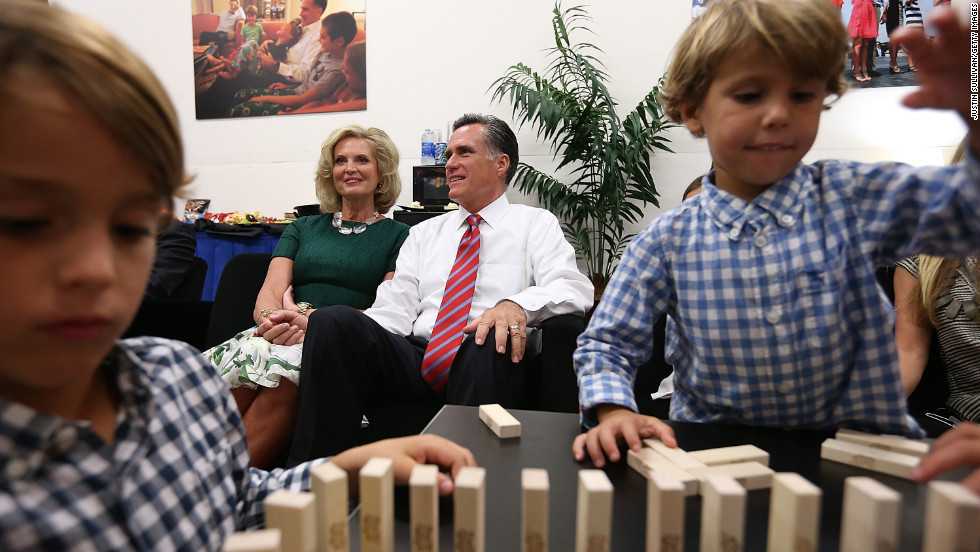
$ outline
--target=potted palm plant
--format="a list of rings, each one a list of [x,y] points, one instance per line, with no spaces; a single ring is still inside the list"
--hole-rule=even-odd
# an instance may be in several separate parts
[[[548,49],[549,65],[541,75],[522,63],[511,66],[504,75],[492,84],[494,102],[508,101],[513,107],[512,115],[520,127],[528,122],[540,138],[549,141],[559,170],[571,174],[566,183],[523,162],[518,165],[514,181],[521,192],[531,195],[559,217],[567,237],[575,248],[596,288],[598,297],[619,261],[625,247],[634,235],[627,232],[627,224],[639,222],[648,203],[659,207],[657,190],[650,171],[650,155],[657,149],[670,153],[664,131],[673,126],[666,119],[658,98],[659,83],[651,89],[633,110],[621,118],[616,109],[618,104],[608,91],[606,69],[596,56],[602,50],[591,43],[573,42],[572,34],[591,33],[587,25],[592,20],[582,5],[563,9],[559,0],[554,7],[552,22],[556,46]]]

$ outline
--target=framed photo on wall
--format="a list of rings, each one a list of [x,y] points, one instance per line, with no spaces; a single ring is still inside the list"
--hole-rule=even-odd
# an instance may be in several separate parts
[[[331,8],[332,2],[324,2],[326,10],[300,11],[301,0],[191,0],[194,84],[196,115],[199,120],[365,110],[367,105],[366,36],[365,0],[346,0],[341,8]]]

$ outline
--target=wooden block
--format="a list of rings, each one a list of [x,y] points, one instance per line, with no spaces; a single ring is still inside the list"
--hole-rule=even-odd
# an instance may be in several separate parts
[[[498,404],[489,404],[479,406],[479,418],[500,438],[506,438],[517,437],[521,435],[521,423],[502,407]]]
[[[645,446],[652,449],[672,462],[685,471],[689,471],[695,469],[705,468],[706,464],[702,462],[685,451],[679,448],[671,448],[656,439],[645,439],[643,442]]]
[[[980,498],[965,487],[955,482],[935,481],[929,483],[924,527],[922,552],[980,552]]]
[[[822,493],[821,489],[798,474],[794,473],[778,473],[773,476],[770,498],[770,507],[767,546],[767,552],[814,552],[818,550]]]
[[[394,552],[394,496],[393,461],[388,458],[371,458],[361,469],[359,473],[360,506],[361,518],[360,530],[361,548],[362,552]]]
[[[871,470],[911,480],[911,472],[920,461],[918,457],[872,448],[864,445],[831,439],[826,439],[821,446],[821,458]]]
[[[348,480],[347,473],[342,469],[329,462],[314,467],[310,469],[311,487],[315,497],[316,509],[318,550],[322,552],[348,552],[350,548],[348,509]]]
[[[579,471],[577,501],[576,532],[576,552],[608,552],[610,548],[612,519],[613,487],[604,471],[596,469],[584,469]]]
[[[541,469],[524,468],[521,473],[522,491],[522,518],[521,531],[523,552],[546,552],[549,547],[549,496],[550,484],[547,470]]]
[[[681,552],[684,547],[684,523],[686,490],[684,484],[679,480],[665,473],[652,472],[648,479],[646,532],[646,552]]]
[[[317,547],[316,534],[316,514],[315,499],[313,493],[307,492],[294,492],[279,490],[268,495],[264,502],[265,507],[266,527],[272,529],[279,529],[281,533],[281,547],[283,552],[315,552]]]
[[[700,548],[701,552],[739,552],[743,550],[744,540],[747,492],[732,476],[720,474],[718,475],[709,475],[701,482],[702,510]]]
[[[867,433],[846,429],[839,429],[834,437],[838,440],[855,443],[883,450],[915,456],[921,458],[925,457],[930,449],[930,444],[922,440],[915,440],[896,435],[880,435]]]
[[[738,463],[743,462],[757,462],[765,466],[769,465],[769,453],[753,445],[740,445],[695,451],[687,453],[692,457],[708,466]]]
[[[267,529],[254,531],[233,533],[227,537],[222,548],[223,552],[281,552],[281,531],[278,529]]]
[[[901,502],[901,495],[897,492],[872,478],[862,477],[846,477],[844,487],[839,552],[865,552],[883,550],[898,550],[898,543]]]
[[[433,465],[417,465],[412,470],[409,481],[410,493],[410,535],[412,552],[438,552],[439,545],[438,482],[439,467]]]
[[[484,552],[485,546],[485,468],[467,466],[460,469],[455,480],[454,505],[454,551],[459,552]]]
[[[757,462],[742,462],[731,464],[725,464],[690,470],[691,475],[698,477],[702,482],[708,475],[722,474],[731,476],[747,490],[756,490],[770,487],[774,471],[769,467]]]
[[[678,467],[673,463],[649,448],[644,448],[637,452],[627,450],[627,464],[648,479],[650,472],[664,473],[671,476],[680,481],[685,487],[686,496],[697,495],[699,486],[698,478]]]

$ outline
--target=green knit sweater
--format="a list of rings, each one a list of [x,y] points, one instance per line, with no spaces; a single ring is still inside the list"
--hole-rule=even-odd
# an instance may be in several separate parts
[[[370,225],[360,234],[341,234],[332,225],[332,213],[303,217],[290,224],[280,239],[272,256],[289,258],[294,261],[292,282],[295,300],[309,302],[315,307],[338,304],[366,310],[374,301],[377,287],[388,272],[394,271],[397,255],[409,232],[408,225],[386,218]],[[354,227],[361,223],[344,222],[344,225]]]

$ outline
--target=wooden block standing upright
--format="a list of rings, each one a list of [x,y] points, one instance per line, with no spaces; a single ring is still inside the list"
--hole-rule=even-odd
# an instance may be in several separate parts
[[[818,550],[819,524],[822,494],[821,489],[798,474],[794,473],[778,473],[773,476],[770,498],[770,507],[767,546],[767,552],[814,552]]]
[[[849,477],[845,479],[842,510],[840,552],[864,552],[882,550],[898,550],[898,543],[901,502],[901,495],[896,491],[869,477]]]
[[[871,470],[907,479],[911,479],[912,470],[921,462],[919,457],[874,448],[864,445],[832,439],[826,439],[821,446],[821,458]]]
[[[484,468],[467,466],[460,469],[455,480],[454,505],[454,551],[459,552],[484,552],[485,546],[485,481],[486,473]]]
[[[438,552],[439,545],[438,482],[439,467],[433,465],[416,465],[411,472],[409,483],[410,491],[410,536],[412,552]]]
[[[394,552],[394,496],[393,461],[388,458],[372,458],[360,469],[359,476],[361,522],[360,526],[361,550],[365,552]]]
[[[732,477],[727,475],[709,475],[701,483],[702,508],[700,552],[742,552],[744,545],[747,490]]]
[[[665,473],[652,472],[649,476],[648,481],[646,529],[646,552],[681,552],[684,547],[684,523],[686,490],[684,484],[677,479]]]
[[[548,473],[545,469],[524,468],[521,473],[522,489],[522,510],[521,539],[523,552],[547,552],[549,548],[549,495],[550,487]]]
[[[584,469],[579,471],[577,502],[576,531],[576,552],[606,552],[610,551],[613,497],[613,486],[604,471],[596,469]]]
[[[317,547],[316,528],[316,516],[315,499],[313,493],[307,492],[294,492],[279,490],[268,495],[265,501],[266,528],[279,529],[282,535],[281,544],[282,552],[315,552]]]
[[[223,552],[281,552],[281,531],[278,529],[266,529],[254,531],[233,533],[226,538],[222,549]]]
[[[695,469],[705,468],[707,465],[680,448],[671,448],[656,439],[643,439],[644,445],[652,449],[672,462],[685,471],[689,471]]]
[[[310,470],[311,482],[311,487],[315,497],[318,550],[322,552],[348,552],[350,548],[348,509],[348,480],[347,473],[342,469],[329,462],[314,467]]]
[[[839,429],[836,433],[835,438],[840,441],[850,442],[884,450],[915,456],[921,458],[927,456],[931,446],[923,440],[914,440],[895,435],[880,435],[867,433],[846,429]]]
[[[710,449],[688,452],[689,455],[699,461],[709,466],[729,464],[744,462],[757,462],[768,467],[769,461],[769,456],[768,452],[753,445],[742,445]]]
[[[498,404],[488,404],[479,406],[479,418],[500,438],[506,438],[517,437],[521,435],[521,424],[517,419]]]
[[[943,481],[934,481],[929,484],[927,504],[923,533],[923,543],[922,552],[980,552],[980,498],[958,483]]]

